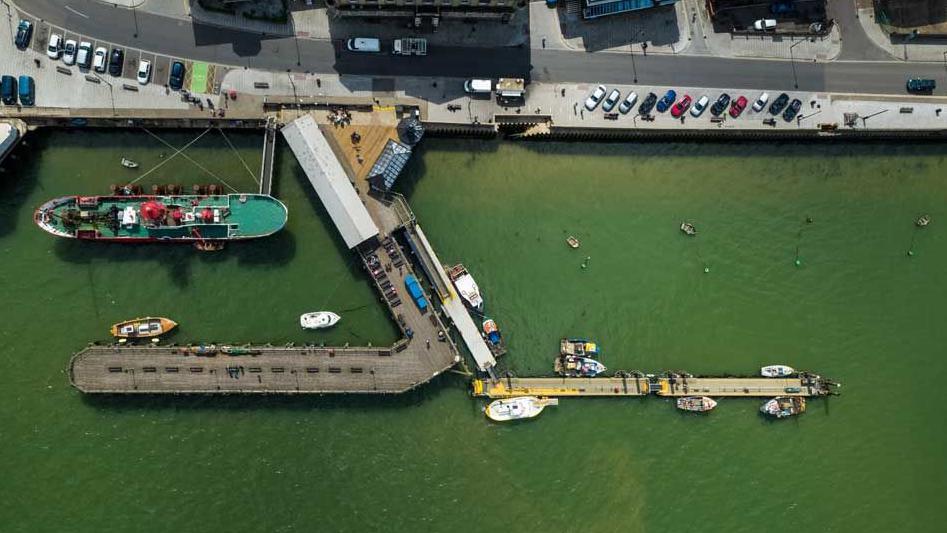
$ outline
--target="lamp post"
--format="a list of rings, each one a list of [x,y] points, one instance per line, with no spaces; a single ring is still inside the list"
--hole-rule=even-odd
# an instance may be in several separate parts
[[[113,87],[111,83],[97,74],[93,69],[89,71],[99,80],[107,85],[109,89],[110,99],[110,103],[113,117],[115,117],[117,114],[114,103]]]
[[[800,44],[806,41],[803,39],[792,44],[789,49],[791,58],[791,63],[794,81],[794,86],[797,90],[799,88],[797,74],[794,61],[793,48],[799,44]]]
[[[132,5],[132,9],[134,22],[135,26],[135,31],[133,35],[134,38],[137,38],[139,33],[139,29],[137,17],[137,10],[135,5]]]
[[[636,66],[635,55],[633,51],[633,47],[634,41],[644,32],[639,29],[632,37],[631,41],[633,41],[629,43],[629,49],[632,61],[634,79],[633,80],[634,83],[638,83],[638,79],[637,75]],[[644,44],[642,46],[643,53],[645,49]]]

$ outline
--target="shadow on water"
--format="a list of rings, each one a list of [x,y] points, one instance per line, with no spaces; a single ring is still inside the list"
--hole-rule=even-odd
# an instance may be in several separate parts
[[[457,374],[442,374],[428,383],[401,394],[370,395],[348,394],[311,395],[246,394],[218,395],[82,395],[84,405],[98,409],[106,409],[120,413],[147,410],[223,410],[243,412],[265,410],[299,411],[315,409],[380,410],[393,410],[419,406],[435,400],[448,390],[468,391],[468,381]]]
[[[44,150],[46,143],[46,135],[31,135],[20,142],[21,143],[2,161],[0,175],[0,238],[15,232],[20,214],[22,209],[33,209],[37,206],[29,206],[24,204],[25,199],[29,197],[39,184],[38,173],[35,169],[34,158]]]
[[[57,239],[54,245],[54,254],[61,260],[72,264],[87,265],[98,260],[110,263],[138,262],[158,265],[167,270],[176,287],[185,288],[191,284],[191,266],[195,260],[213,263],[223,262],[234,256],[242,266],[278,266],[290,262],[296,253],[296,241],[292,233],[285,229],[274,235],[245,242],[229,242],[224,250],[216,252],[200,252],[189,244],[132,244],[91,242],[74,239]]]

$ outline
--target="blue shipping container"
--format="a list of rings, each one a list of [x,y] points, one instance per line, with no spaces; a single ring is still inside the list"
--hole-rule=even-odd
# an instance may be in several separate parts
[[[413,275],[409,274],[405,279],[405,285],[413,299],[414,299],[417,306],[421,311],[425,311],[428,305],[418,281]]]

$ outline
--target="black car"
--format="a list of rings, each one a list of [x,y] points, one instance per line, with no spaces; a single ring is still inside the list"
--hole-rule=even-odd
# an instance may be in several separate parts
[[[114,76],[121,76],[123,70],[124,52],[121,48],[113,48],[111,52],[108,68],[110,74]]]
[[[799,99],[793,99],[792,101],[782,114],[783,119],[788,122],[795,118],[800,109],[801,109],[802,103]]]
[[[16,47],[23,49],[27,48],[29,44],[32,33],[33,27],[32,23],[26,20],[21,20],[17,27],[17,32],[15,38],[15,43]]]
[[[17,85],[17,80],[13,76],[3,75],[0,81],[0,94],[2,94],[2,103],[8,105],[15,105],[17,102],[17,94],[18,90]]]
[[[646,97],[640,105],[638,109],[638,115],[647,115],[651,112],[655,105],[657,101],[657,94],[649,92]]]
[[[783,109],[789,101],[789,95],[785,93],[782,93],[773,101],[769,108],[770,114],[774,116],[778,115]]]
[[[730,103],[731,97],[726,93],[722,93],[718,98],[712,106],[710,111],[713,116],[718,116],[724,112],[728,107]]]
[[[181,89],[183,86],[185,74],[185,69],[184,64],[179,61],[174,61],[171,66],[169,80],[169,88],[176,91]]]

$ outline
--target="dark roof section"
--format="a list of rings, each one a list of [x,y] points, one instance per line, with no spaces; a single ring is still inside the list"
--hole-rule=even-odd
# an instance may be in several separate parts
[[[399,138],[401,142],[410,146],[414,146],[422,139],[424,132],[423,125],[416,118],[405,118],[399,122],[397,129]]]
[[[389,139],[379,157],[373,166],[368,176],[368,180],[372,188],[384,192],[388,192],[393,186],[395,182],[410,158],[412,152],[411,147],[395,140]]]

